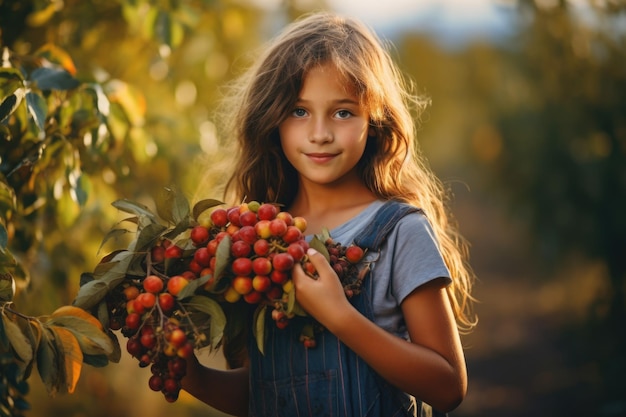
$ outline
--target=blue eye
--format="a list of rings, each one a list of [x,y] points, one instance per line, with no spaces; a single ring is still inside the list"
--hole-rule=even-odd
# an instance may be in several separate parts
[[[352,114],[350,111],[346,110],[341,110],[336,113],[337,117],[341,119],[346,119],[353,115]]]
[[[303,117],[307,114],[305,110],[301,108],[296,108],[298,109],[293,110],[292,115],[296,117]]]

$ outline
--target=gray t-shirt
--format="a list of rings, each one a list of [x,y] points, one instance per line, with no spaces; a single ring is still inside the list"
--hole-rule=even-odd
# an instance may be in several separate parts
[[[400,219],[388,236],[380,251],[380,258],[372,264],[374,321],[381,327],[394,334],[408,340],[408,334],[400,306],[405,297],[418,287],[436,278],[446,278],[447,282],[451,282],[450,274],[439,251],[437,242],[429,222],[422,213],[416,212],[407,215]],[[375,201],[355,217],[328,232],[334,241],[346,246],[352,243],[354,238],[370,223],[376,212],[382,205],[384,201]],[[375,259],[377,253],[368,253],[366,260]]]

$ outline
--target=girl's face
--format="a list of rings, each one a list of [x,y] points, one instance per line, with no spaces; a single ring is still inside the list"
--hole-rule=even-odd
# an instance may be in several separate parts
[[[355,166],[363,154],[368,136],[369,118],[367,111],[361,105],[350,83],[344,79],[333,65],[327,64],[310,70],[305,77],[298,99],[290,115],[279,126],[281,146],[286,157],[299,173],[301,181],[324,185],[329,185],[360,180],[357,175]]]

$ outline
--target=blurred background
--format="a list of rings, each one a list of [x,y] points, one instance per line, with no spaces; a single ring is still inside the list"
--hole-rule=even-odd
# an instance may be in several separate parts
[[[44,315],[74,299],[81,272],[92,270],[103,254],[99,244],[120,216],[110,203],[121,197],[150,204],[160,188],[174,184],[190,197],[218,197],[206,169],[229,158],[220,153],[221,138],[213,116],[224,85],[250,63],[254,51],[290,21],[310,10],[332,9],[362,19],[384,39],[401,68],[432,101],[417,134],[424,154],[454,195],[450,206],[471,246],[471,260],[477,276],[475,291],[479,327],[464,337],[470,380],[468,397],[451,416],[626,416],[626,333],[624,329],[626,280],[626,7],[621,0],[389,0],[382,2],[347,0],[0,0],[0,37],[3,86],[12,76],[6,67],[33,66],[43,60],[63,67],[91,91],[97,105],[64,89],[43,95],[48,112],[31,111],[31,119],[72,120],[65,131],[54,131],[55,123],[38,124],[17,142],[8,118],[0,126],[3,185],[12,189],[19,206],[3,222],[9,233],[8,248],[19,266],[12,274],[19,277],[15,305],[25,314]],[[148,373],[124,352],[121,362],[102,368],[84,367],[74,394],[49,396],[35,371],[29,380],[27,416],[224,416],[184,394],[172,405],[147,387]],[[200,352],[203,362],[223,367],[220,353]],[[9,93],[2,91],[3,106]]]

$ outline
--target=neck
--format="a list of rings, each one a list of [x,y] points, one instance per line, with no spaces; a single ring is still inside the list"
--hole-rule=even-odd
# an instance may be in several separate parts
[[[322,227],[332,228],[347,221],[366,207],[377,198],[364,184],[360,182],[347,185],[327,185],[309,184],[301,182],[298,192],[289,210],[291,214],[306,218],[309,224],[308,233],[320,233]]]

